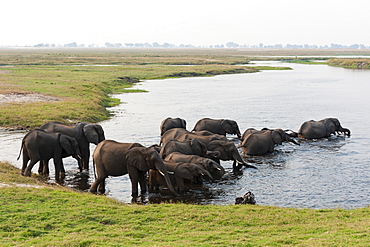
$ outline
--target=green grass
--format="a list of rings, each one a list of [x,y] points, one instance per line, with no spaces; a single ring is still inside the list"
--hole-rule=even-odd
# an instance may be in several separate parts
[[[370,69],[370,58],[364,58],[348,59],[350,58],[345,59],[333,58],[328,61],[328,63],[331,67],[332,66],[348,68],[353,69]]]
[[[255,68],[234,65],[247,63],[248,59],[243,55],[238,56],[233,53],[222,52],[196,51],[192,52],[159,50],[143,50],[139,51],[127,49],[115,50],[91,50],[87,49],[65,50],[0,50],[0,62],[5,66],[0,68],[1,75],[0,80],[0,93],[6,94],[14,92],[21,93],[37,93],[49,96],[57,97],[60,101],[52,102],[13,103],[4,105],[0,110],[0,126],[7,127],[29,126],[34,128],[50,121],[71,122],[85,121],[90,122],[98,122],[110,118],[110,113],[106,108],[119,104],[119,100],[110,97],[112,93],[131,92],[146,92],[139,89],[134,90],[130,89],[135,83],[144,80],[180,77],[211,76],[222,74],[258,72]]]
[[[329,246],[369,246],[370,207],[350,210],[336,209],[319,210],[280,208],[267,206],[249,205],[231,205],[227,206],[172,204],[146,205],[124,204],[103,196],[98,196],[87,193],[77,192],[67,188],[45,184],[35,176],[30,178],[20,176],[20,170],[6,163],[0,163],[0,180],[4,183],[30,184],[43,185],[43,187],[0,187],[0,246],[130,246],[134,245],[147,246]]]

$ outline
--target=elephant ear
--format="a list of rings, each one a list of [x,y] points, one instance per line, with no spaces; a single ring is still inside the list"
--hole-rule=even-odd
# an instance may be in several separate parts
[[[185,120],[184,119],[180,119],[181,125],[182,128],[186,129],[186,124],[187,124]]]
[[[95,124],[88,124],[83,127],[83,131],[86,138],[89,143],[94,143],[96,146],[99,142],[99,135],[97,130],[95,126]]]
[[[232,126],[232,125],[229,120],[225,119],[221,121],[221,125],[224,130],[228,133],[232,133],[234,132]]]
[[[274,143],[280,145],[282,144],[283,140],[282,135],[281,137],[281,133],[278,132],[280,131],[272,131],[271,133],[271,137]]]
[[[193,150],[194,154],[202,156],[202,155],[206,154],[207,150],[206,145],[202,142],[195,138],[190,141],[191,149]]]
[[[326,129],[329,134],[329,135],[333,133],[335,133],[336,127],[335,120],[332,118],[328,118],[324,120],[324,124]],[[338,119],[337,121],[339,122]]]
[[[142,148],[138,147],[134,147],[128,151],[126,155],[127,165],[133,166],[134,167],[141,171],[148,171],[149,169],[148,165],[147,164],[146,159],[142,151]]]
[[[60,135],[59,140],[59,142],[62,148],[68,155],[72,155],[74,152],[72,141],[71,139],[72,139],[71,137],[64,135]]]

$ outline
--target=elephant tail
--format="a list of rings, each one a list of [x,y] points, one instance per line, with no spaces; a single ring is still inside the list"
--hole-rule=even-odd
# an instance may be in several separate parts
[[[95,181],[97,179],[96,174],[95,162],[93,158],[93,170]]]
[[[21,155],[23,147],[24,147],[24,138],[22,141],[21,147],[19,152],[19,156],[17,157],[17,161],[18,161]]]

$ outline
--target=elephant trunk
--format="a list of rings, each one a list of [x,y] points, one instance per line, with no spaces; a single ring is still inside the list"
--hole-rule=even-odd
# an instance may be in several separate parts
[[[351,134],[350,130],[346,128],[342,128],[341,132],[345,134],[343,135],[347,135],[349,137]]]
[[[292,138],[291,138],[287,135],[286,134],[286,139],[287,141],[295,144],[296,145],[301,145],[297,142]]]
[[[171,192],[177,196],[179,196],[179,195],[175,190],[172,184],[170,179],[166,168],[163,162],[159,163],[156,163],[156,168],[163,177],[164,175],[164,178],[168,187],[171,191]]]
[[[242,158],[241,157],[239,153],[235,154],[233,154],[233,158],[237,163],[246,167],[247,168],[249,168],[258,169],[254,166],[246,164]]]

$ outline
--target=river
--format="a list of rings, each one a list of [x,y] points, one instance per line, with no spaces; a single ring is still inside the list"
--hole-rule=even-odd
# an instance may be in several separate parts
[[[258,73],[225,75],[211,77],[152,80],[143,82],[134,86],[149,92],[113,95],[123,101],[121,105],[111,108],[115,117],[101,123],[106,133],[106,138],[124,142],[138,142],[146,146],[159,143],[159,126],[162,120],[168,117],[180,117],[187,121],[187,129],[191,130],[198,120],[205,117],[233,119],[238,122],[241,132],[252,127],[258,129],[265,127],[297,130],[304,121],[335,117],[339,119],[343,127],[351,129],[352,137],[334,136],[327,139],[307,141],[300,139],[300,146],[292,145],[287,143],[277,147],[275,153],[259,157],[244,157],[245,161],[258,167],[258,169],[243,169],[243,175],[235,176],[231,175],[231,162],[221,162],[228,173],[222,181],[195,187],[183,195],[180,201],[188,203],[226,205],[233,204],[236,198],[250,191],[254,194],[257,204],[301,208],[355,208],[370,205],[370,157],[368,153],[370,140],[367,130],[370,120],[369,110],[370,102],[370,70],[353,70],[322,65],[308,65],[273,62],[258,62],[258,65],[289,66],[293,70],[273,71],[263,71]],[[16,160],[24,132],[0,132],[0,140],[2,144],[0,160],[7,160],[19,167],[21,162]],[[131,187],[128,175],[107,179],[107,196],[129,203],[131,199]],[[65,181],[65,185],[87,191],[94,178],[92,168],[88,177],[77,173],[77,165],[73,159],[64,159],[68,175]],[[180,200],[165,192],[147,194],[145,199],[150,203]]]

